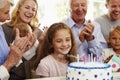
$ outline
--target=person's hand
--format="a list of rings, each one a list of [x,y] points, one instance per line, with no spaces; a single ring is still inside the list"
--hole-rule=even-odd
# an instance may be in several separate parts
[[[113,56],[114,55],[111,55],[103,62],[108,63]]]
[[[18,29],[16,27],[16,34],[14,42],[13,46],[14,45],[20,49],[23,53],[27,50],[29,49],[29,45],[30,45],[29,41],[29,37],[28,36],[22,37],[20,37],[20,34]]]
[[[85,27],[85,39],[88,41],[90,41],[94,39],[94,36],[92,34],[94,30],[94,25],[92,24],[90,20],[89,20]]]
[[[14,45],[10,45],[10,51],[8,56],[7,59],[3,65],[8,71],[19,62],[22,57],[23,53],[21,50],[22,49],[20,49]]]
[[[87,41],[90,41],[94,39],[94,36],[92,35],[94,28],[94,27],[90,20],[89,20],[87,24],[86,23],[85,27],[81,32],[79,36],[79,40],[80,38],[81,42],[84,42],[85,38]]]
[[[37,27],[32,33],[33,34],[29,33],[28,35],[29,39],[29,45],[30,43],[29,48],[33,46],[38,36],[39,30]]]
[[[80,41],[83,42],[85,41],[85,37],[86,33],[85,29],[83,30],[82,30],[79,36]]]
[[[39,42],[42,43],[45,36],[47,32],[48,28],[49,27],[44,27],[43,30],[44,31],[39,38]]]
[[[8,71],[19,62],[23,54],[26,50],[27,46],[29,45],[28,40],[28,38],[26,37],[20,37],[19,35],[19,31],[20,30],[16,29],[16,36],[14,42],[14,44],[10,44],[10,51],[8,56],[7,59],[3,65],[5,68],[6,66],[6,68]]]

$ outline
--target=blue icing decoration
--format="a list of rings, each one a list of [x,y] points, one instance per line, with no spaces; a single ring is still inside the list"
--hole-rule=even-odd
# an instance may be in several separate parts
[[[112,76],[110,80],[113,80],[113,76]]]
[[[78,72],[79,76],[81,73],[82,72]]]
[[[79,80],[79,78],[76,79]]]
[[[91,69],[88,69],[88,72],[91,72]]]
[[[66,80],[70,80],[69,76],[68,78],[67,76]]]
[[[104,74],[100,73],[100,77],[101,76]]]
[[[109,76],[110,74],[108,71],[107,75]]]
[[[81,75],[84,76],[85,76],[85,74]]]
[[[76,71],[76,69],[73,70]]]
[[[71,79],[74,80],[74,77]]]
[[[112,66],[108,65],[110,64],[105,64],[104,62],[105,65],[101,67],[85,67],[79,66],[75,66],[73,65],[78,63],[79,64],[78,62],[73,62],[69,64],[68,63],[68,67],[72,68],[81,69],[106,69]]]
[[[97,78],[97,75],[95,73],[94,77]]]

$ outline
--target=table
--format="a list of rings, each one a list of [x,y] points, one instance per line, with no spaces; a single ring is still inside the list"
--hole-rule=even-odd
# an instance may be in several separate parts
[[[60,77],[56,77],[46,78],[42,78],[30,79],[25,79],[28,80],[66,80],[66,77],[64,76]],[[113,76],[113,80],[120,80],[120,73],[114,73]]]
[[[66,77],[64,76],[60,77],[56,77],[46,78],[42,78],[30,79],[25,79],[28,80],[66,80]]]

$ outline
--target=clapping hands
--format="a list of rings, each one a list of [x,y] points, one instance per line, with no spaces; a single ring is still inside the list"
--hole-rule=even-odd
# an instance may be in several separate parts
[[[94,26],[91,22],[90,19],[87,24],[86,23],[85,27],[81,32],[79,36],[79,40],[80,38],[81,42],[84,42],[85,40],[90,41],[94,39],[94,36],[92,34],[94,30]]]
[[[29,34],[24,37],[20,37],[20,34],[18,29],[16,29],[16,36],[14,42],[14,44],[10,44],[10,51],[8,56],[7,59],[3,65],[4,66],[5,66],[8,71],[19,62],[23,55],[25,51],[27,51],[34,43],[36,39],[37,35],[39,31],[39,29],[35,29],[35,31],[31,34],[27,33]]]

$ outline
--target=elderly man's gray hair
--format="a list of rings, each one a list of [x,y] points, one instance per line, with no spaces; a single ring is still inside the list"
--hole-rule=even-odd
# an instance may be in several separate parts
[[[0,0],[0,9],[4,7],[5,7],[5,6],[7,3],[8,1],[12,6],[14,3],[14,1],[12,0]]]

